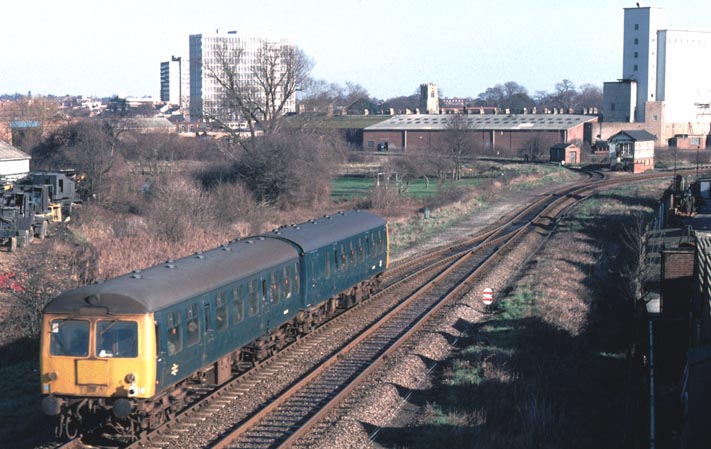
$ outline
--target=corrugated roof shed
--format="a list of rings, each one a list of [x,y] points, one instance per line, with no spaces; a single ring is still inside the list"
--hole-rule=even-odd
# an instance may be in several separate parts
[[[566,130],[587,122],[595,121],[598,117],[586,115],[564,114],[520,114],[498,115],[470,114],[458,116],[466,120],[466,128],[473,130],[500,130],[504,131],[519,130]],[[380,123],[367,127],[366,130],[371,131],[406,130],[446,130],[452,115],[435,115],[418,114],[414,115],[397,115]]]
[[[27,154],[13,146],[7,143],[0,141],[0,160],[27,160],[31,159],[31,156]]]

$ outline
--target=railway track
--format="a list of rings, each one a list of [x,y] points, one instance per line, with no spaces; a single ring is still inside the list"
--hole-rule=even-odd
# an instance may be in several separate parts
[[[342,314],[257,367],[202,397],[199,401],[159,429],[126,448],[164,447],[274,447],[291,444],[315,428],[323,417],[341,404],[345,396],[355,388],[392,353],[406,344],[407,338],[420,329],[450,301],[466,288],[484,267],[502,254],[521,234],[530,229],[547,229],[559,213],[581,199],[603,188],[631,180],[625,178],[610,180],[591,172],[589,181],[581,185],[559,189],[539,198],[523,210],[494,227],[468,239],[430,252],[425,256],[409,258],[394,265],[386,275],[386,288],[371,299]],[[217,442],[192,440],[196,430],[222,420],[226,413],[234,423],[216,431],[220,438]],[[293,366],[303,364],[308,356],[309,361],[300,372],[293,372]],[[236,410],[229,405],[242,402],[248,405]],[[351,341],[345,345],[335,341]]]
[[[538,200],[495,229],[458,246],[474,245],[447,258],[451,264],[405,299],[387,315],[383,317],[306,377],[213,446],[217,448],[239,447],[250,448],[290,447],[309,432],[313,432],[323,418],[343,404],[348,396],[367,380],[369,376],[383,365],[389,356],[406,345],[412,335],[426,326],[430,320],[468,289],[481,272],[520,238],[530,228],[545,225],[548,215],[563,210],[580,199],[571,195],[581,190],[577,187],[563,190]],[[454,252],[453,247],[442,251]]]

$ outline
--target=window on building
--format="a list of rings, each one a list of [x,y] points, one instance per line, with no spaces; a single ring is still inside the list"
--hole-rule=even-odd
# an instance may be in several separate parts
[[[634,54],[634,58],[638,58],[638,52],[635,51]]]
[[[634,38],[634,42],[635,46],[637,44],[639,44],[639,40],[638,38]]]
[[[615,111],[615,103],[613,103],[615,102],[611,103],[611,111]]]
[[[634,65],[633,68],[634,71],[638,71],[638,65]]]
[[[635,30],[639,30],[639,24],[635,24],[634,27]]]

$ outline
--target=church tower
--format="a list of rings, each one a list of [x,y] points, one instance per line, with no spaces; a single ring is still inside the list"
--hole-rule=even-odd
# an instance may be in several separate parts
[[[436,84],[430,83],[428,84],[420,84],[420,97],[419,112],[425,114],[440,114],[439,104],[438,89]]]

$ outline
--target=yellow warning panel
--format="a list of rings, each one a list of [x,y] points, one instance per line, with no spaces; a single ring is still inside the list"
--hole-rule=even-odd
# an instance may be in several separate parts
[[[78,359],[76,362],[76,377],[78,385],[108,385],[108,360],[94,360]]]

